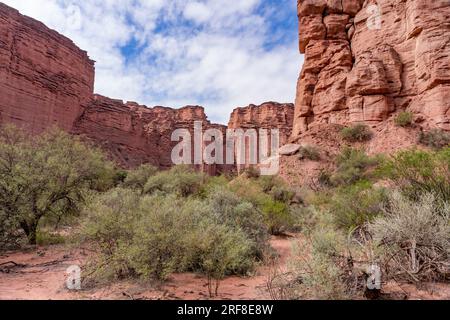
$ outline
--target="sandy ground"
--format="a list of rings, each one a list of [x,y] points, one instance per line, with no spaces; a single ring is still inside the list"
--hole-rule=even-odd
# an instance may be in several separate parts
[[[0,300],[106,300],[129,299],[159,300],[163,299],[176,300],[202,300],[209,299],[207,281],[205,277],[190,273],[173,275],[168,281],[160,285],[131,282],[120,282],[107,287],[78,291],[71,291],[66,288],[66,271],[69,266],[76,265],[82,265],[87,259],[90,253],[81,249],[69,249],[64,246],[53,246],[45,248],[35,248],[28,251],[11,253],[0,257]],[[229,277],[221,283],[219,295],[216,299],[225,300],[257,300],[270,299],[266,289],[266,283],[270,269],[266,266],[260,266],[253,276],[247,278],[235,277]],[[409,285],[390,284],[385,288],[390,292],[396,293],[399,298],[418,299],[450,299],[450,284],[433,284],[425,285],[419,289]],[[279,253],[278,269],[285,269],[295,238],[276,237],[271,240],[271,245]],[[10,261],[16,262],[19,266],[14,266]]]
[[[51,300],[100,299],[104,300],[113,299],[184,299],[188,300],[209,299],[207,279],[199,275],[190,273],[173,275],[168,281],[161,285],[126,282],[122,282],[106,287],[93,290],[71,291],[67,289],[65,285],[67,268],[73,265],[82,265],[87,259],[89,252],[78,249],[68,249],[63,246],[53,246],[45,248],[39,248],[23,252],[11,253],[0,257],[0,269],[3,263],[3,272],[0,272],[0,300],[10,299],[29,300]],[[229,277],[221,283],[218,299],[227,300],[252,299],[250,300],[269,299],[265,288],[269,267],[263,266],[258,268],[253,276],[247,278],[235,277]],[[271,246],[280,254],[279,262],[280,266],[286,265],[291,249],[294,238],[279,237],[271,239]],[[5,264],[12,261],[20,266]]]

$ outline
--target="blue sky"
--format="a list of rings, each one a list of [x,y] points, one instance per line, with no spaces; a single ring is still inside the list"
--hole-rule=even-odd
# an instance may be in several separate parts
[[[96,73],[95,92],[109,97],[138,102],[149,106],[162,105],[170,107],[181,107],[187,105],[203,105],[212,121],[226,123],[231,112],[236,107],[245,106],[251,103],[257,104],[267,101],[294,102],[296,81],[303,59],[298,53],[296,0],[93,0],[85,1],[63,0],[1,0],[23,13],[40,20],[52,28],[69,37],[96,61]]]

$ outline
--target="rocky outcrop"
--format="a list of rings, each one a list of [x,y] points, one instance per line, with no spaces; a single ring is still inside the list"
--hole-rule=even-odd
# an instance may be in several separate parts
[[[287,142],[292,133],[292,129],[294,116],[294,104],[282,104],[274,102],[267,102],[258,106],[254,105],[250,105],[247,107],[241,108],[237,108],[232,112],[228,126],[231,129],[278,129],[280,133],[280,144],[282,145]]]
[[[126,167],[134,167],[144,163],[149,163],[161,168],[168,168],[172,166],[171,153],[177,142],[172,142],[171,137],[174,130],[179,129],[189,129],[193,138],[194,124],[195,120],[201,122],[204,130],[211,128],[218,128],[225,131],[225,126],[213,125],[207,119],[203,107],[195,106],[189,106],[179,109],[175,109],[158,106],[151,108],[132,102],[125,103],[120,100],[116,100],[101,96],[96,94],[92,101],[78,119],[72,131],[74,134],[86,136],[104,149],[119,163]],[[215,173],[216,168],[205,168],[205,170]]]
[[[195,120],[202,122],[204,130],[211,128],[219,129],[225,133],[226,127],[212,124],[208,121],[203,108],[196,106],[189,106],[179,109],[160,107],[148,108],[135,103],[107,98],[93,93],[94,81],[94,62],[90,60],[86,52],[79,49],[71,40],[48,28],[43,24],[31,18],[21,15],[18,11],[0,3],[0,124],[11,123],[24,128],[32,133],[37,134],[52,126],[56,126],[74,134],[85,136],[107,151],[111,157],[124,167],[134,167],[144,163],[149,163],[162,168],[172,167],[171,152],[176,143],[171,141],[172,132],[177,129],[187,129],[193,134]],[[225,166],[201,165],[203,170],[213,174],[225,169]]]
[[[0,121],[13,123],[25,127],[33,133],[38,133],[52,125],[57,125],[66,130],[71,130],[76,120],[81,114],[92,98],[94,82],[94,62],[90,60],[86,52],[81,50],[69,39],[48,28],[43,24],[33,19],[22,15],[17,11],[5,5],[0,2]]]
[[[349,123],[364,122],[375,126],[383,123],[397,111],[406,110],[414,113],[416,122],[425,128],[436,127],[450,131],[450,2],[446,0],[298,0],[298,10],[300,29],[300,52],[305,54],[305,62],[298,82],[293,134],[294,139],[313,128],[325,124],[349,125]]]

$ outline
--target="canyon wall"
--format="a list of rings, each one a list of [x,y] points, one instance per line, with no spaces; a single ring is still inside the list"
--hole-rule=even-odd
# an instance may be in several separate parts
[[[361,122],[376,126],[384,123],[398,111],[406,110],[413,113],[416,124],[425,129],[437,127],[446,130],[450,130],[450,0],[298,0],[298,11],[300,31],[300,52],[305,54],[305,62],[298,81],[293,134],[294,139],[316,127],[329,124],[345,125]]]
[[[93,93],[94,79],[94,62],[90,60],[86,52],[81,50],[69,39],[48,28],[43,24],[33,19],[22,15],[17,11],[5,5],[0,2],[0,122],[8,122],[25,127],[32,133],[38,133],[52,125],[57,125],[70,132],[76,120],[90,101]]]
[[[194,124],[195,120],[201,122],[204,130],[211,128],[218,128],[225,132],[225,126],[211,124],[208,120],[203,107],[197,106],[187,106],[180,109],[175,109],[158,106],[151,108],[132,102],[125,103],[120,100],[116,100],[98,95],[94,95],[93,99],[76,122],[72,130],[74,134],[86,136],[107,151],[119,163],[126,167],[135,167],[144,163],[149,163],[161,168],[168,168],[172,166],[171,154],[173,147],[179,142],[172,142],[171,137],[174,130],[179,129],[189,129],[193,138]],[[206,171],[216,172],[216,168],[205,168]]]
[[[173,165],[171,155],[173,148],[179,143],[171,141],[173,131],[177,129],[188,129],[193,138],[194,122],[201,121],[203,130],[210,129],[217,129],[225,135],[227,127],[209,122],[202,106],[189,106],[179,109],[160,107],[148,108],[133,102],[125,102],[94,94],[94,63],[85,51],[79,49],[72,41],[33,19],[22,15],[16,10],[0,3],[0,124],[12,123],[25,129],[33,134],[37,134],[50,127],[57,126],[68,132],[86,137],[108,152],[111,158],[124,167],[135,167],[144,163],[149,163],[160,168],[168,168]],[[282,142],[286,142],[291,133],[294,109],[293,105],[269,102],[259,106],[251,106],[235,110],[230,121],[230,128],[276,128],[280,129]],[[211,174],[233,170],[235,166],[197,164],[197,168]]]
[[[250,105],[247,107],[241,108],[237,108],[232,112],[228,126],[231,129],[239,129],[237,128],[245,129],[278,129],[280,133],[280,145],[287,143],[292,133],[292,129],[294,117],[294,105],[289,103],[285,104],[281,104],[276,102],[267,102],[260,105]]]

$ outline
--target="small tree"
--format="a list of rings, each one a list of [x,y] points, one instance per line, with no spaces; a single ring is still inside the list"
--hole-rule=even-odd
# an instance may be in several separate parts
[[[133,170],[129,171],[124,181],[123,186],[127,188],[135,189],[140,190],[142,193],[146,184],[149,179],[158,173],[158,169],[150,164],[145,164]]]
[[[115,171],[113,165],[107,161],[102,153],[59,130],[53,129],[37,137],[32,138],[17,128],[10,126],[6,126],[0,130],[0,209],[10,221],[16,221],[26,235],[30,244],[36,244],[36,234],[41,218],[51,215],[60,216],[76,212],[84,201],[86,191],[90,189],[105,190],[114,183]]]
[[[361,124],[356,124],[356,125],[349,127],[345,128],[341,131],[341,135],[344,140],[354,143],[355,142],[365,142],[371,140],[373,136],[373,133],[367,125]]]

